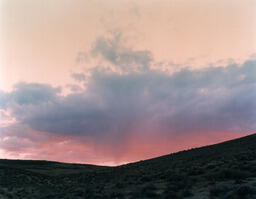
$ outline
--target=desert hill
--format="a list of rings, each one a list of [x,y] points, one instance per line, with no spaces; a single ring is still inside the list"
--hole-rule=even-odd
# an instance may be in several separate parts
[[[107,199],[108,198],[146,198],[162,198],[170,199],[189,198],[193,199],[200,198],[246,199],[252,199],[256,198],[256,133],[245,137],[209,146],[184,151],[147,160],[114,167],[99,166],[82,164],[69,164],[56,162],[29,160],[0,160],[0,199],[11,198],[17,199],[36,198],[40,199],[47,198],[51,199],[64,198],[68,199],[97,198]]]

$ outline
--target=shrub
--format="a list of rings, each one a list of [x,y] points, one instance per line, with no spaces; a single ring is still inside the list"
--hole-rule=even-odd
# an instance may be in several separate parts
[[[247,199],[256,198],[255,196],[253,197],[254,194],[256,194],[256,188],[249,185],[240,185],[242,186],[237,186],[236,188],[232,190],[227,194],[226,195],[224,198],[225,199],[236,198]]]
[[[177,192],[173,191],[174,190],[167,189],[164,193],[164,198],[167,199],[177,198]]]
[[[187,197],[192,196],[193,195],[191,191],[189,189],[185,189],[184,191],[183,189],[182,196]]]
[[[239,187],[236,191],[238,196],[242,197],[241,198],[246,196],[249,195],[256,194],[256,188],[248,185],[243,185]]]
[[[249,177],[250,177],[250,173],[246,171],[244,171],[233,169],[225,169],[223,170],[222,170],[216,173],[211,174],[213,178],[217,179],[218,180],[234,180],[245,179]]]
[[[119,182],[115,184],[115,187],[119,189],[123,188],[124,186],[124,184]]]
[[[155,191],[158,189],[154,186],[156,185],[150,184],[149,184],[143,188],[142,191],[142,195],[148,197],[157,197],[157,193]]]
[[[231,187],[224,184],[218,184],[214,185],[211,189],[210,187],[209,193],[210,191],[210,196],[217,197],[227,193],[227,192],[231,190]]]
[[[110,196],[112,198],[123,198],[124,197],[122,193],[117,191],[113,192],[112,192]]]

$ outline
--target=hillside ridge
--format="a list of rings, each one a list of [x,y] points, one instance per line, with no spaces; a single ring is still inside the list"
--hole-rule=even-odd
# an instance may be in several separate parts
[[[0,199],[30,199],[34,198],[43,199],[55,199],[59,198],[68,199],[92,199],[96,198],[101,199],[131,199],[135,198],[142,199],[158,198],[163,199],[179,199],[183,198],[192,199],[256,199],[256,134],[252,134],[247,136],[207,146],[182,151],[154,158],[113,167],[79,164],[69,164],[57,162],[30,160],[0,160]]]
[[[206,145],[198,147],[192,148],[187,149],[171,153],[170,153],[155,157],[137,161],[132,162],[115,166],[110,166],[94,164],[82,163],[63,162],[59,161],[54,161],[41,159],[35,160],[37,159],[1,159],[0,157],[0,165],[2,161],[6,161],[7,162],[9,161],[13,163],[15,162],[18,163],[21,161],[23,161],[23,163],[32,164],[34,164],[33,163],[42,165],[47,164],[64,164],[81,166],[84,165],[88,166],[107,167],[118,167],[122,166],[136,163],[144,161],[149,161],[155,159],[164,157],[172,155],[176,155],[181,153],[183,152],[187,152],[192,150],[203,149],[209,147],[213,147],[217,145],[224,144],[228,144],[230,143],[244,141],[250,138],[255,139],[256,141],[256,133],[252,133],[254,134],[251,134],[237,138],[229,140],[218,142],[214,144]]]

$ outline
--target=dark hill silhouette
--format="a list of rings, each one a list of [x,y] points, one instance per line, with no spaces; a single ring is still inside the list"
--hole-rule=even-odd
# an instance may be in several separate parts
[[[29,160],[0,160],[0,198],[51,198],[65,198],[69,199],[84,198],[128,198],[164,198],[168,199],[183,198],[223,198],[227,199],[231,198],[252,199],[256,198],[256,133],[245,137],[217,144],[184,151],[147,160],[114,167],[110,167],[80,164],[69,164],[57,162]]]

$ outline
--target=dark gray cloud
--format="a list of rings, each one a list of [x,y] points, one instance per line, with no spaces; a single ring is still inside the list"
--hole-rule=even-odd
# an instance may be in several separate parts
[[[52,101],[61,90],[60,86],[59,88],[54,88],[50,85],[46,84],[21,82],[15,85],[14,84],[14,88],[12,92],[4,96],[5,99],[9,101],[13,102],[19,105],[27,105],[25,104],[33,105],[37,105],[43,102]]]
[[[36,130],[65,135],[84,135],[96,138],[102,138],[117,141],[131,134],[140,134],[146,137],[149,134],[184,134],[200,132],[247,132],[255,131],[256,109],[256,61],[250,60],[240,66],[235,64],[224,67],[211,67],[198,70],[185,69],[170,75],[159,71],[149,70],[142,73],[129,73],[123,74],[100,72],[93,72],[86,89],[78,93],[73,93],[63,97],[58,96],[59,89],[48,85],[24,83],[17,84],[11,93],[1,93],[1,108],[10,110],[19,122],[27,125]]]
[[[138,51],[122,46],[121,41],[121,34],[116,34],[112,38],[108,39],[103,37],[100,38],[95,42],[91,51],[92,54],[96,56],[100,56],[104,58],[106,60],[111,63],[119,69],[124,72],[137,71],[144,71],[148,70],[153,59],[150,51],[142,50],[144,51],[136,50]]]
[[[3,109],[11,111],[13,115],[18,120],[24,120],[21,118],[26,118],[30,109],[26,109],[29,107],[36,110],[36,107],[40,107],[43,104],[48,103],[52,103],[57,100],[58,96],[59,92],[60,94],[61,88],[59,87],[55,88],[50,85],[46,84],[34,83],[29,83],[21,82],[15,85],[14,86],[13,91],[9,93],[7,93],[1,92],[0,107]]]

